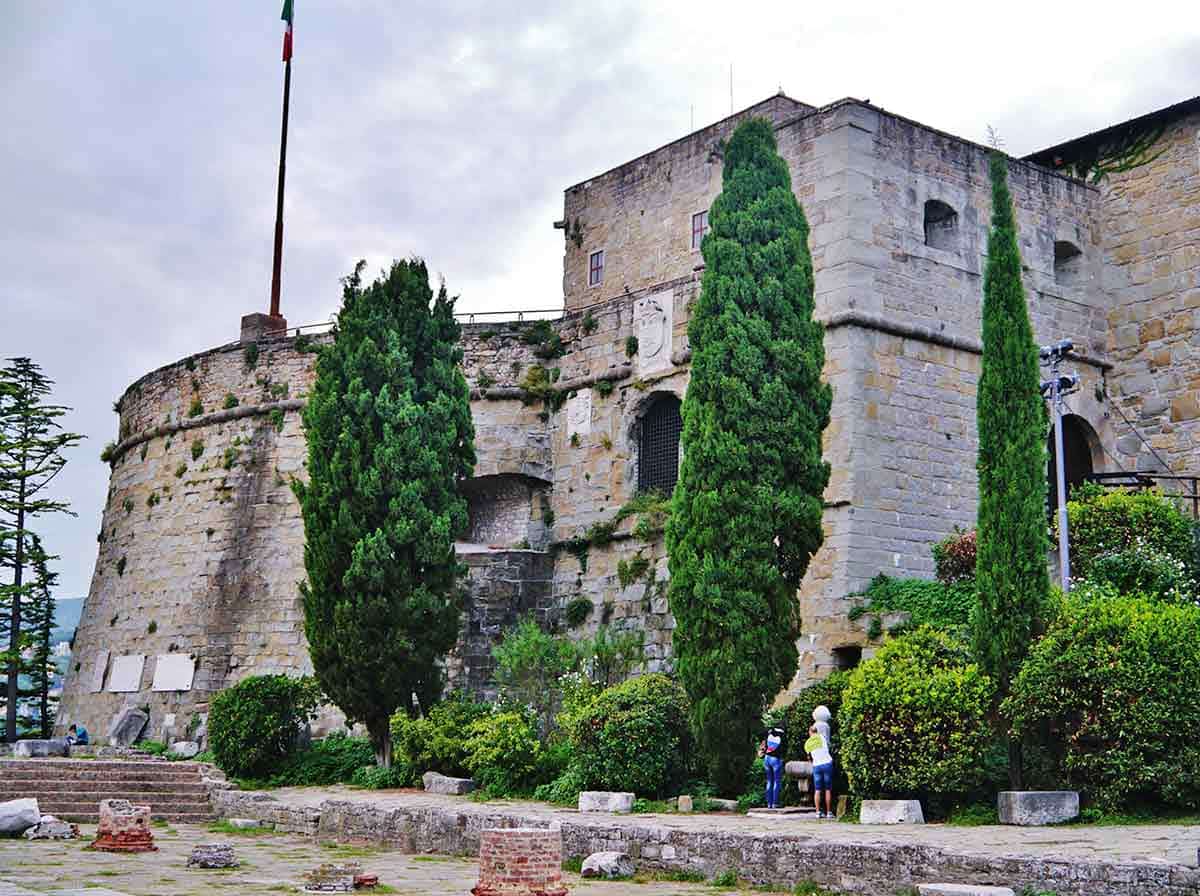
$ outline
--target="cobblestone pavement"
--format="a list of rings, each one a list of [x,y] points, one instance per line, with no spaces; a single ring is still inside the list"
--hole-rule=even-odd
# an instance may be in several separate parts
[[[325,861],[351,860],[362,864],[364,871],[378,874],[383,887],[360,893],[431,894],[467,894],[479,878],[475,860],[435,856],[411,856],[394,851],[338,846],[319,846],[303,836],[277,834],[233,835],[211,833],[203,826],[183,825],[154,829],[158,852],[124,855],[84,850],[94,834],[94,826],[83,826],[84,837],[74,841],[35,841],[0,839],[0,896],[220,896],[254,896],[298,892],[304,872]],[[564,875],[573,896],[679,896],[702,893],[717,896],[722,892],[706,885],[660,882],[645,883],[584,881],[570,874]],[[195,843],[232,842],[241,864],[238,869],[220,870],[187,869],[186,861]]]
[[[1172,862],[1196,867],[1200,842],[1200,825],[1161,825],[1102,827],[1086,825],[1027,828],[1004,826],[959,827],[934,824],[886,826],[819,821],[810,815],[775,818],[753,818],[734,814],[717,813],[698,815],[669,814],[626,816],[602,816],[607,824],[627,823],[694,831],[731,831],[766,834],[790,833],[841,843],[885,843],[939,847],[959,853],[991,857],[1024,856],[1072,860]],[[269,792],[287,804],[317,807],[325,800],[368,802],[380,808],[431,806],[451,808],[461,812],[518,811],[532,819],[554,819],[580,815],[575,810],[552,807],[545,803],[510,801],[472,802],[468,798],[428,794],[422,791],[365,791],[342,787],[321,788],[286,788]]]

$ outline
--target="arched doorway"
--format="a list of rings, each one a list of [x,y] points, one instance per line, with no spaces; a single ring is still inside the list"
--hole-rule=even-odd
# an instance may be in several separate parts
[[[1062,417],[1063,437],[1064,475],[1069,500],[1073,488],[1085,481],[1094,471],[1092,446],[1098,443],[1098,438],[1090,424],[1081,415],[1067,414]],[[1052,428],[1048,437],[1048,508],[1052,517],[1056,510],[1058,501],[1055,440]]]

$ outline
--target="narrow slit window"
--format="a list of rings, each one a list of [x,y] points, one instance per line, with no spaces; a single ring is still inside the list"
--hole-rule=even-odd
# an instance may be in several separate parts
[[[603,282],[604,270],[604,251],[600,250],[595,252],[591,253],[589,260],[589,276],[588,280],[589,286],[595,286],[599,285]]]
[[[708,210],[696,213],[692,217],[691,242],[691,249],[698,250],[701,246],[704,235],[708,232],[709,227],[708,220]]]

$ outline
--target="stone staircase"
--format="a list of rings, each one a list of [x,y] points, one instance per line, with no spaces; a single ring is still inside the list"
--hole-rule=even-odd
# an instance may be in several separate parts
[[[106,799],[126,799],[137,805],[150,805],[151,819],[177,823],[207,823],[214,818],[201,764],[158,760],[100,760],[38,759],[28,760],[0,759],[0,802],[21,798],[37,798],[42,814],[51,814],[63,820],[78,823],[97,823],[99,816],[99,801]]]

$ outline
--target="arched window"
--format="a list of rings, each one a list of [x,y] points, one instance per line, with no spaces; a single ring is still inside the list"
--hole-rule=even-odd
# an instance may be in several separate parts
[[[1093,459],[1091,447],[1094,431],[1086,420],[1078,415],[1066,414],[1063,418],[1063,440],[1064,474],[1068,499],[1074,488],[1083,482],[1094,472]],[[1055,440],[1052,428],[1048,438],[1048,501],[1051,518],[1057,512],[1057,485]]]
[[[672,492],[678,477],[680,436],[682,428],[679,399],[672,394],[661,394],[653,398],[651,403],[640,419],[638,427],[638,491],[659,491],[667,496]]]
[[[938,249],[954,251],[957,247],[958,214],[951,206],[939,200],[931,199],[924,204],[924,229],[926,245]]]
[[[1056,241],[1054,245],[1054,278],[1056,283],[1067,286],[1073,286],[1082,282],[1084,277],[1084,257],[1079,247],[1068,241]]]

